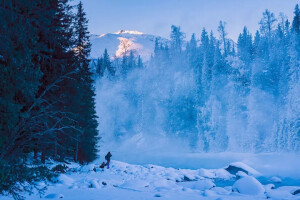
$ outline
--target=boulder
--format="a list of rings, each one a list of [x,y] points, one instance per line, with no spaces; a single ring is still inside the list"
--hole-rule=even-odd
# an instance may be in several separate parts
[[[300,193],[300,189],[296,190],[291,194],[295,195],[299,195]]]
[[[226,170],[231,174],[235,175],[240,171],[246,173],[247,175],[260,176],[261,174],[257,171],[249,166],[241,162],[234,162],[236,163],[231,163],[229,166],[225,167],[225,171]]]
[[[236,181],[233,186],[233,191],[234,191],[238,192],[242,194],[253,195],[263,195],[265,191],[265,190],[262,184],[255,178],[251,176],[245,176]]]
[[[270,180],[275,183],[281,183],[282,181],[279,177],[273,176],[273,178],[272,176]]]

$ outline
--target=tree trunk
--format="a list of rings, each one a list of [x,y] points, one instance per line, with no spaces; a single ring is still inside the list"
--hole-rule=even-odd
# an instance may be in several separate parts
[[[78,142],[78,138],[79,139],[77,134],[76,148],[75,155],[75,162],[78,162],[78,147],[79,149],[78,144],[79,146]]]
[[[38,157],[38,153],[37,148],[34,148],[34,161],[37,161]]]
[[[43,148],[41,156],[41,161],[44,165],[45,163],[46,155],[45,154],[45,150]]]
[[[55,140],[54,144],[54,148],[53,155],[54,161],[57,157],[57,142]]]

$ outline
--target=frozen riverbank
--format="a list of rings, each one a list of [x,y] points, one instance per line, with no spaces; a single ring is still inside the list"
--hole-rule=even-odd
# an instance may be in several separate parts
[[[179,168],[196,169],[202,168],[209,169],[214,169],[221,168],[231,163],[240,161],[246,164],[251,166],[261,172],[266,176],[280,176],[283,178],[287,178],[300,179],[300,172],[299,168],[300,164],[300,155],[293,153],[262,153],[258,154],[248,153],[233,153],[229,152],[221,153],[196,153],[160,152],[156,152],[156,153],[144,151],[145,152],[139,152],[115,151],[113,153],[114,159],[124,162],[141,165],[152,164],[167,167]]]
[[[278,185],[282,180],[278,177],[267,177],[264,174],[241,162],[237,162],[230,165],[231,167],[226,166],[216,169],[205,169],[201,168],[195,169],[182,169],[152,165],[133,165],[118,161],[112,161],[111,169],[99,170],[100,159],[95,164],[91,164],[87,166],[80,166],[76,164],[69,164],[66,173],[59,176],[56,183],[49,184],[46,193],[40,197],[39,195],[26,196],[26,199],[34,200],[43,199],[56,199],[79,200],[87,199],[92,200],[102,199],[103,200],[117,200],[121,199],[126,200],[156,199],[173,200],[189,199],[193,200],[200,199],[266,199],[300,199],[300,185],[286,186]],[[5,200],[11,199],[7,197],[0,197]]]

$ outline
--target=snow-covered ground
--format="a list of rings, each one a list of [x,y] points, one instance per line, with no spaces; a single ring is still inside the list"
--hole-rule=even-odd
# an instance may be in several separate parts
[[[283,178],[291,178],[299,180],[298,184],[300,185],[300,154],[294,153],[280,153],[276,152],[272,153],[235,153],[231,152],[215,153],[187,153],[178,151],[168,152],[160,151],[162,152],[138,151],[131,151],[128,149],[116,149],[116,151],[112,151],[114,159],[124,162],[135,164],[145,165],[149,163],[166,167],[180,168],[197,169],[201,168],[212,169],[221,168],[231,163],[240,161],[260,171],[265,176],[271,177],[272,176],[279,176]],[[107,148],[107,151],[111,151],[112,148]]]
[[[202,168],[196,169],[185,169],[159,166],[155,165],[135,165],[113,160],[111,163],[111,168],[102,170],[98,167],[102,160],[99,160],[92,164],[85,166],[80,166],[77,164],[70,164],[66,173],[59,176],[56,184],[50,184],[45,194],[41,197],[37,195],[27,196],[27,199],[37,200],[38,199],[58,199],[60,198],[68,200],[120,200],[136,200],[160,199],[177,200],[182,199],[186,200],[207,199],[229,199],[279,199],[300,199],[300,186],[283,186],[279,184],[283,181],[279,176],[267,177],[261,172],[242,162],[235,162],[221,168],[215,169],[206,169]],[[0,196],[0,199],[6,200],[10,198]]]

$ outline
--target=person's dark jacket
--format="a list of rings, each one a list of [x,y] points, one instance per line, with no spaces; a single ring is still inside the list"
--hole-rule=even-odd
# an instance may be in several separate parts
[[[105,157],[105,158],[109,163],[111,156],[112,158],[112,155],[109,151]]]

